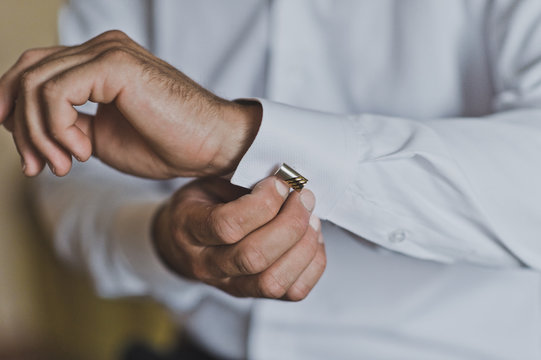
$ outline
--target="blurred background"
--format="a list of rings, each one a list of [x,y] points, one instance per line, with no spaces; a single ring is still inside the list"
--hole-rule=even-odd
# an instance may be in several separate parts
[[[119,354],[128,343],[138,340],[144,341],[159,349],[170,345],[175,335],[173,326],[169,321],[165,310],[146,299],[116,300],[98,300],[87,277],[68,269],[58,262],[33,213],[27,190],[30,182],[21,175],[19,159],[9,134],[1,127],[0,132],[0,360],[44,359],[97,360],[118,359]],[[0,0],[0,74],[4,73],[25,49],[53,45],[57,42],[56,15],[62,0]]]

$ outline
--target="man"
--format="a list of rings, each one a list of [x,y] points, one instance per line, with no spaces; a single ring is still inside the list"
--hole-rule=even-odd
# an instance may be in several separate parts
[[[60,16],[64,44],[76,44],[113,28],[123,29],[134,41],[118,31],[102,34],[80,46],[30,51],[2,78],[0,115],[13,134],[27,175],[36,175],[46,163],[59,177],[70,172],[72,155],[83,162],[94,152],[101,161],[121,171],[148,178],[206,177],[182,187],[162,205],[184,180],[156,182],[124,176],[93,161],[76,167],[65,179],[41,178],[40,200],[55,231],[55,241],[60,255],[89,269],[102,296],[152,295],[179,314],[191,339],[217,356],[233,358],[340,359],[537,359],[541,355],[539,309],[541,250],[538,239],[541,214],[540,172],[537,158],[541,150],[541,3],[534,1],[463,1],[459,2],[397,1],[247,1],[117,2],[73,0]],[[309,190],[288,195],[283,183],[268,177],[284,161],[309,179]],[[89,100],[100,103],[96,116],[80,114],[72,108]],[[258,183],[250,194],[219,177],[233,172],[232,183],[248,188]]]

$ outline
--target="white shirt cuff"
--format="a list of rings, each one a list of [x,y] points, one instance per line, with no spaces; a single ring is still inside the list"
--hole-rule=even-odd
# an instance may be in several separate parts
[[[363,135],[358,131],[351,131],[357,128],[354,116],[336,115],[303,109],[262,99],[257,99],[263,107],[263,117],[259,131],[252,145],[242,159],[231,180],[233,184],[250,188],[264,178],[273,174],[282,163],[286,163],[308,179],[307,187],[313,191],[317,200],[314,213],[325,220],[352,179],[356,165],[367,149],[366,143],[358,140]]]

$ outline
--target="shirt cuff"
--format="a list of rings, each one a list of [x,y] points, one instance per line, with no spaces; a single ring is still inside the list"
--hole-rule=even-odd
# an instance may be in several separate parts
[[[353,178],[356,165],[367,151],[367,143],[358,139],[363,136],[357,128],[354,116],[330,114],[295,107],[262,99],[255,99],[261,103],[263,110],[261,126],[253,143],[242,159],[231,180],[233,184],[250,188],[265,177],[272,175],[282,163],[286,163],[309,180],[307,187],[313,191],[318,201],[314,213],[322,219],[326,219],[338,200]]]

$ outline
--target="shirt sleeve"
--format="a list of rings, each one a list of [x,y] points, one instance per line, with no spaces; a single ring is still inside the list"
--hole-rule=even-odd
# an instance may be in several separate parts
[[[51,234],[58,254],[68,263],[88,271],[100,296],[107,297],[134,296],[151,296],[165,303],[178,311],[185,311],[196,305],[201,297],[208,295],[205,291],[206,285],[185,280],[171,273],[163,264],[153,247],[150,232],[152,220],[157,209],[172,192],[161,182],[141,179],[121,174],[105,166],[94,158],[82,165],[76,164],[68,176],[60,179],[48,173],[41,174],[34,186],[38,209],[44,224]]]
[[[62,44],[70,46],[77,45],[106,31],[116,29],[124,31],[125,33],[138,43],[147,48],[151,47],[150,28],[152,20],[151,2],[144,0],[119,0],[115,1],[101,0],[70,0],[66,5],[61,8],[58,17],[59,37]]]
[[[487,13],[486,39],[494,82],[494,114],[473,118],[444,118],[423,120],[367,114],[348,115],[327,114],[260,99],[263,109],[263,118],[259,133],[234,174],[231,182],[249,188],[262,177],[273,173],[281,162],[287,163],[306,177],[317,198],[316,214],[361,237],[389,249],[420,258],[444,262],[466,261],[492,266],[527,266],[541,270],[541,243],[538,239],[541,221],[541,167],[538,162],[541,151],[541,21],[541,10],[538,2],[524,1],[493,9]]]

